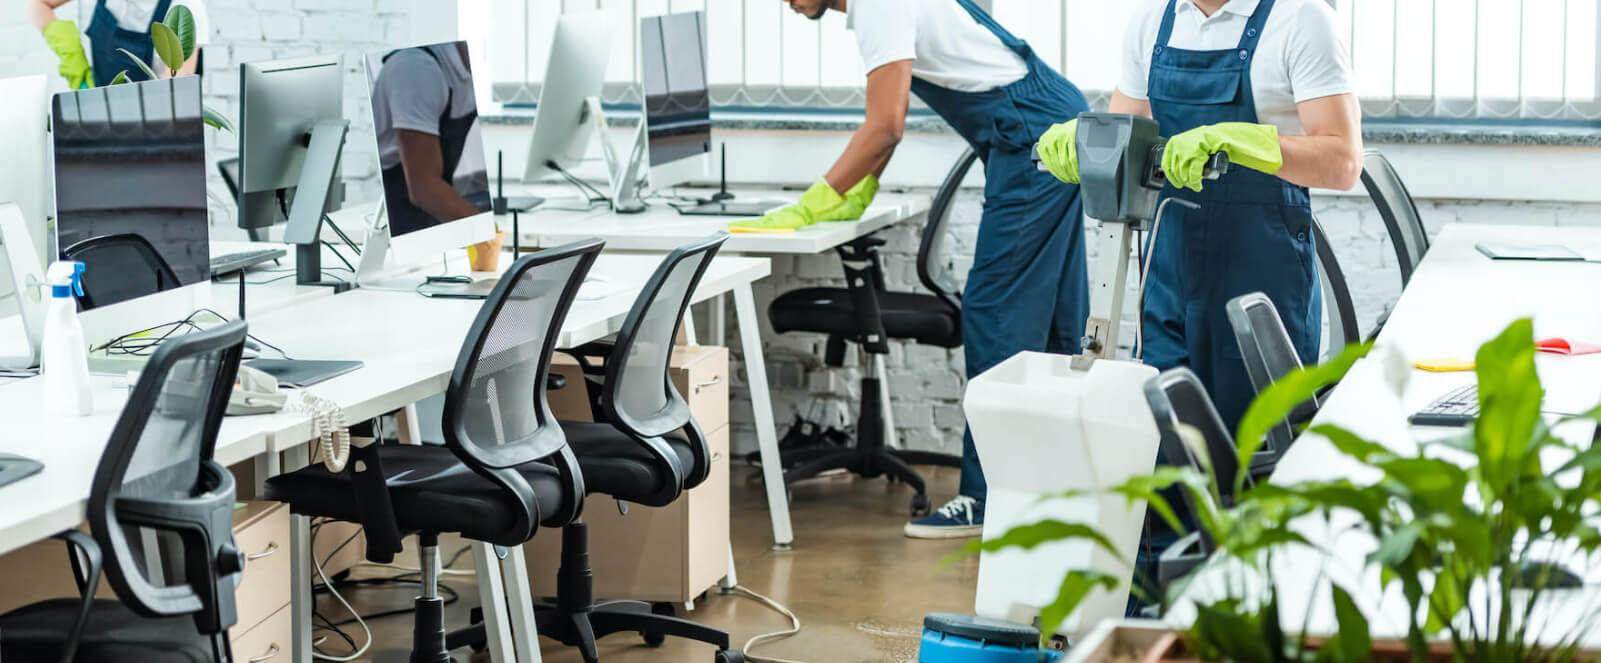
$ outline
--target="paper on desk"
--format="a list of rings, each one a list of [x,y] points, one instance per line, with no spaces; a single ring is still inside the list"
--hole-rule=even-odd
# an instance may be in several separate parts
[[[1595,378],[1601,374],[1601,355],[1572,356],[1542,355],[1536,357],[1537,368],[1545,394],[1542,410],[1550,414],[1578,415],[1589,411],[1601,403],[1601,382]]]
[[[1547,338],[1536,341],[1536,347],[1542,352],[1561,355],[1583,355],[1601,353],[1601,345],[1563,338]]]

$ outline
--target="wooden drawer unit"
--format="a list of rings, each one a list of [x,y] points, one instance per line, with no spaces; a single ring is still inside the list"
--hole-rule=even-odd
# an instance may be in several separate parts
[[[236,592],[238,622],[228,630],[230,638],[236,639],[265,621],[290,602],[290,513],[286,504],[269,502],[248,502],[245,507],[235,512],[235,539],[239,548],[246,556],[246,564]]]
[[[729,423],[728,349],[717,346],[678,346],[674,351],[670,365],[670,375],[675,386],[687,402],[696,421],[703,431],[715,431],[724,427]],[[553,412],[559,419],[571,421],[593,421],[581,370],[571,356],[558,353],[553,361],[551,372],[566,378],[566,386],[562,389],[548,392],[547,397]]]
[[[290,648],[292,637],[292,611],[287,604],[252,628],[242,633],[229,632],[234,663],[289,663],[292,659]]]

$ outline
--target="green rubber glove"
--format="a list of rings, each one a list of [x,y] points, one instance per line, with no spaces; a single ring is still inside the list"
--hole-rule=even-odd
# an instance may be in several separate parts
[[[869,174],[844,194],[844,203],[819,217],[818,221],[854,221],[860,219],[871,204],[879,189],[879,180],[874,174]]]
[[[1247,167],[1268,174],[1276,174],[1283,164],[1277,129],[1274,125],[1237,122],[1228,122],[1194,128],[1170,138],[1164,150],[1162,167],[1167,178],[1175,187],[1201,191],[1206,163],[1212,155],[1221,152],[1228,153],[1231,164]]]
[[[59,61],[58,71],[73,90],[94,87],[94,83],[90,65],[84,52],[80,34],[73,21],[57,20],[46,25],[42,32],[47,45],[58,55]]]
[[[809,188],[798,203],[779,209],[755,220],[730,223],[729,228],[733,230],[794,230],[806,227],[814,224],[847,203],[846,199],[837,192],[824,180],[820,180]]]
[[[1063,182],[1075,184],[1079,183],[1079,178],[1075,144],[1077,119],[1060,124],[1053,125],[1041,137],[1037,147],[1041,163],[1047,168],[1049,172]]]

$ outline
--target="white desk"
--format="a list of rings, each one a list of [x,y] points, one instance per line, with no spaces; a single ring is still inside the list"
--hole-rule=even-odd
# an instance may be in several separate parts
[[[1486,241],[1564,244],[1592,259],[1601,259],[1601,229],[1549,228],[1458,224],[1446,227],[1406,288],[1377,342],[1397,349],[1407,358],[1452,357],[1472,360],[1478,348],[1518,318],[1533,317],[1536,335],[1601,339],[1601,298],[1595,297],[1595,284],[1601,281],[1601,263],[1493,262],[1476,251],[1475,244]],[[1379,350],[1356,364],[1320,410],[1315,423],[1336,424],[1403,454],[1415,453],[1418,441],[1450,435],[1450,430],[1410,427],[1405,418],[1454,387],[1474,381],[1471,373],[1432,374],[1414,370],[1399,398],[1388,385]],[[1331,551],[1325,572],[1349,592],[1368,617],[1374,637],[1403,637],[1406,631],[1405,604],[1398,587],[1382,593],[1378,570],[1364,568],[1364,557],[1378,547],[1374,539],[1341,526],[1355,522],[1355,514],[1336,514],[1333,525],[1316,515],[1294,523],[1295,530]],[[1329,604],[1327,582],[1311,571],[1322,567],[1323,554],[1294,547],[1274,560],[1281,593],[1281,616],[1286,629],[1299,629],[1306,618],[1307,597],[1316,591],[1321,597],[1309,623],[1311,633],[1335,633],[1335,617],[1321,608]],[[1555,413],[1586,409],[1601,401],[1601,356],[1567,357],[1540,355],[1536,363],[1547,390],[1546,411]],[[1304,434],[1283,458],[1270,480],[1278,484],[1345,477],[1359,482],[1375,480],[1374,472],[1335,450],[1324,437]],[[1548,634],[1571,625],[1573,619],[1595,608],[1594,590],[1566,596],[1547,594],[1550,605],[1536,613],[1550,619]],[[1569,565],[1592,586],[1601,580],[1601,562],[1590,560]],[[1587,446],[1594,426],[1579,424],[1557,432],[1574,442]],[[1216,596],[1222,577],[1199,577],[1191,595]],[[1182,624],[1193,614],[1182,605],[1168,617]],[[1601,632],[1592,631],[1585,644],[1601,647]]]

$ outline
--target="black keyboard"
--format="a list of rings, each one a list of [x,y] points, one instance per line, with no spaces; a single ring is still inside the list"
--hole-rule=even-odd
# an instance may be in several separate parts
[[[1479,403],[1476,383],[1452,390],[1410,417],[1410,422],[1417,426],[1463,427],[1470,424],[1476,419],[1479,412]]]
[[[287,255],[287,251],[283,249],[263,249],[232,253],[212,257],[210,261],[210,273],[213,278],[237,272],[262,263],[277,260]]]

